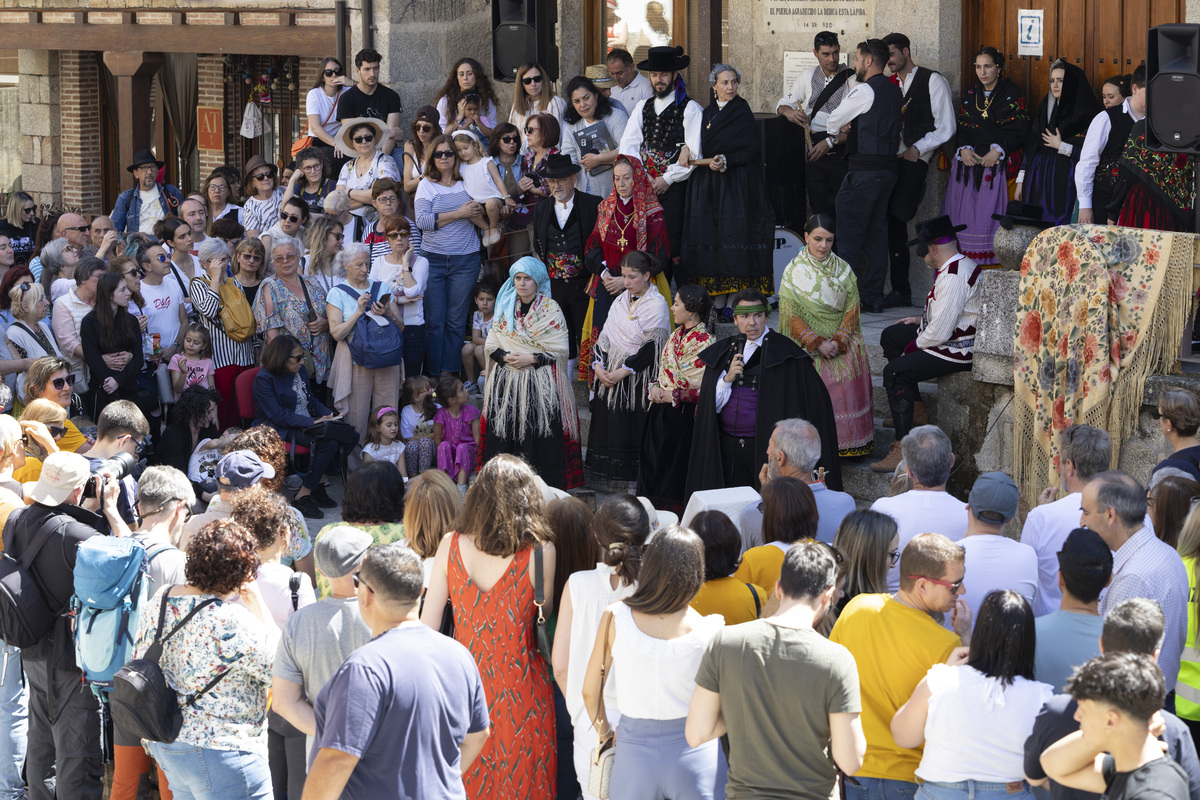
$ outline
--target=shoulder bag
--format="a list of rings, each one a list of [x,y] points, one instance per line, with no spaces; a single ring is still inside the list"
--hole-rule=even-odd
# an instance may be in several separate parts
[[[546,619],[543,612],[545,602],[543,554],[543,548],[539,543],[534,553],[534,577],[535,605],[537,609],[537,617],[535,628],[537,647],[547,665],[551,664],[551,644]]]
[[[590,755],[588,783],[588,793],[600,800],[608,800],[612,770],[615,757],[615,736],[610,736],[606,741],[602,741],[598,740]],[[613,620],[612,612],[606,610],[602,616],[600,625],[603,636],[602,643],[603,657],[601,663],[601,684],[599,696],[599,713],[592,721],[594,726],[597,719],[606,718],[603,694],[607,675],[611,671],[612,653],[612,641],[611,636]]]
[[[311,124],[306,122],[304,130],[302,134],[293,144],[291,148],[291,154],[293,158],[297,157],[301,151],[322,142],[312,135]],[[328,116],[321,124],[323,128],[335,115],[340,97],[340,91],[339,96],[334,99],[331,109]]]
[[[356,323],[353,333],[348,337],[347,341],[352,361],[355,365],[368,369],[375,369],[397,366],[403,362],[403,352],[404,346],[402,329],[391,317],[386,317],[386,324],[381,325],[368,313],[363,313]],[[357,301],[360,293],[348,284],[341,284],[337,288]],[[380,296],[378,291],[382,283],[374,280],[367,289],[373,300]]]
[[[233,342],[243,343],[252,339],[256,331],[256,324],[251,307],[244,293],[237,284],[230,280],[226,280],[220,285],[218,293],[221,305],[219,317],[224,332]]]

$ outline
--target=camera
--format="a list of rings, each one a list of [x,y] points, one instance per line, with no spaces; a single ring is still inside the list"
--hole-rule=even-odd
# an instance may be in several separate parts
[[[117,454],[110,458],[92,465],[92,474],[84,485],[83,499],[98,497],[103,488],[103,484],[105,477],[104,472],[110,475],[118,482],[129,476],[138,462],[137,458],[131,454],[122,452]]]

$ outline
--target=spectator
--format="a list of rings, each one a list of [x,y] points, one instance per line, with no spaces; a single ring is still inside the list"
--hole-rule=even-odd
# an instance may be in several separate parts
[[[386,223],[393,218],[403,219],[408,223],[413,234],[412,245],[415,251],[419,252],[421,248],[421,235],[412,218],[401,183],[389,177],[379,177],[369,187],[371,202],[377,217],[372,224],[367,225],[361,242],[370,246],[372,263],[391,252],[390,239],[395,238],[387,236]]]
[[[465,57],[455,62],[448,80],[439,91],[435,99],[441,129],[448,136],[461,127],[470,127],[478,130],[484,139],[490,136],[498,121],[497,98],[485,71],[480,63],[473,58]],[[465,99],[470,94],[477,95],[477,107],[473,114],[467,113]]]
[[[153,347],[152,359],[167,364],[173,356],[181,350],[183,331],[188,323],[188,304],[184,284],[172,274],[170,260],[161,245],[154,243],[136,253],[138,265],[145,272],[141,281],[141,292],[145,301],[144,309],[147,322],[145,333],[150,337]]]
[[[0,234],[9,238],[14,252],[16,264],[28,264],[34,253],[34,242],[37,233],[38,221],[36,217],[37,206],[30,194],[22,191],[17,191],[10,194],[4,219],[0,221]]]
[[[363,619],[371,629],[372,641],[350,655],[319,694],[314,709],[318,737],[309,782],[311,798],[449,798],[465,796],[463,774],[470,776],[490,733],[485,689],[474,660],[462,645],[423,627],[418,620],[421,569],[418,557],[404,546],[393,544],[372,548],[354,578]],[[397,751],[396,742],[405,741],[405,746]]]
[[[340,526],[353,527],[370,535],[374,544],[388,544],[399,541],[406,541],[406,518],[408,503],[405,498],[405,486],[397,468],[389,461],[366,463],[348,475],[341,508],[341,521],[326,526],[317,534],[316,541],[334,528]],[[440,527],[428,557],[432,558],[442,537],[449,529],[458,509],[457,504],[454,512],[444,519],[445,524]],[[317,583],[321,597],[328,596],[331,586],[319,575]]]
[[[15,254],[11,239],[6,235],[0,232],[0,278],[16,265]]]
[[[1188,575],[1189,588],[1187,612],[1189,620],[1187,638],[1181,664],[1178,682],[1175,688],[1177,693],[1175,711],[1188,725],[1192,732],[1193,738],[1200,737],[1200,659],[1196,655],[1198,633],[1192,621],[1200,611],[1200,597],[1197,593],[1200,558],[1200,513],[1189,513],[1184,522],[1179,541],[1179,551]]]
[[[611,87],[610,94],[612,100],[621,104],[626,112],[631,115],[638,103],[654,96],[654,90],[649,80],[635,68],[633,56],[625,49],[618,48],[609,51],[606,60],[606,67],[616,85]]]
[[[558,117],[562,126],[561,151],[583,168],[577,186],[579,190],[603,199],[612,194],[613,184],[612,166],[619,154],[615,145],[621,141],[628,121],[628,112],[621,102],[604,94],[591,79],[578,74],[568,82],[563,94],[570,104]],[[599,139],[592,139],[587,133],[583,137],[577,136],[598,123]],[[596,145],[605,146],[610,142],[609,149],[601,152]],[[523,120],[518,129],[525,124]]]
[[[302,150],[296,157],[295,163],[297,167],[285,190],[283,204],[286,208],[288,200],[294,198],[303,204],[310,214],[323,214],[323,199],[336,187],[336,179],[332,172],[331,159],[335,157],[332,147],[320,147],[314,146]],[[314,127],[310,119],[310,129],[315,139],[318,135],[316,129],[326,130],[319,122]],[[340,128],[340,123],[334,122],[334,137]],[[310,97],[318,89],[309,92]]]
[[[50,305],[40,284],[20,283],[10,290],[10,298],[13,320],[5,335],[11,360],[0,361],[0,371],[5,373],[5,382],[15,377],[13,388],[17,397],[25,396],[26,372],[37,358],[52,356],[61,358],[62,354],[46,321]]]
[[[1187,471],[1195,481],[1200,482],[1200,400],[1194,392],[1179,387],[1163,391],[1156,411],[1153,415],[1158,421],[1164,437],[1172,449],[1172,454],[1158,463],[1152,473],[1164,467],[1177,467]]]
[[[40,268],[39,281],[45,291],[47,297],[56,300],[72,288],[74,268],[84,256],[82,248],[77,248],[64,238],[52,240],[42,249],[39,256]]]
[[[1146,492],[1133,478],[1119,471],[1107,471],[1095,476],[1084,489],[1081,501],[1081,526],[1097,531],[1114,554],[1112,581],[1100,601],[1099,610],[1102,617],[1126,599],[1141,597],[1156,600],[1166,617],[1166,628],[1159,663],[1170,691],[1174,690],[1187,630],[1188,576],[1178,553],[1156,537],[1144,523],[1146,508]]]
[[[53,532],[31,560],[29,570],[49,609],[57,615],[52,629],[36,644],[21,650],[21,661],[29,694],[29,728],[25,772],[31,799],[50,800],[56,796],[100,800],[103,788],[100,708],[95,694],[81,688],[83,676],[76,664],[67,610],[74,591],[73,571],[78,544],[101,533],[101,515],[80,506],[85,483],[91,475],[87,460],[75,453],[50,453],[30,495],[31,504],[11,514],[5,526],[5,552],[20,559],[47,528]]]
[[[229,518],[232,513],[232,502],[237,493],[261,481],[268,481],[276,476],[273,465],[264,462],[256,453],[249,450],[232,449],[219,460],[216,470],[216,480],[219,494],[208,506],[206,511],[186,521],[178,546],[186,552],[193,536],[208,523]]]
[[[413,204],[415,191],[423,175],[428,155],[426,149],[433,139],[443,133],[439,123],[439,115],[436,108],[427,105],[418,108],[411,127],[412,137],[404,143],[402,162],[402,170],[403,186],[410,205]]]
[[[150,426],[143,412],[132,401],[118,400],[107,405],[97,418],[97,440],[86,456],[94,471],[100,471],[108,461],[123,454],[133,461],[140,460],[150,432]],[[132,475],[126,474],[121,480],[121,489],[117,496],[116,505],[120,515],[127,525],[135,525],[134,507],[137,494],[137,482]]]
[[[551,196],[547,178],[550,156],[559,154],[559,145],[561,137],[561,125],[556,117],[548,113],[536,113],[529,116],[523,128],[526,148],[522,156],[522,177],[518,182],[518,189],[529,203]]]
[[[860,721],[859,681],[854,659],[845,647],[828,641],[813,629],[833,603],[838,569],[830,550],[813,542],[801,542],[788,551],[775,592],[780,608],[773,617],[718,631],[701,660],[687,718],[687,742],[695,747],[722,734],[728,737],[730,771],[726,792],[731,796],[773,796],[825,800],[832,795],[837,771],[852,777],[862,767],[866,743]],[[804,693],[776,691],[803,673],[807,687]]]
[[[51,241],[65,239],[68,247],[81,254],[87,243],[88,226],[82,216],[68,212],[48,215],[39,226],[35,247],[38,255],[30,260],[29,267],[35,279],[40,279],[42,270],[40,254]],[[48,283],[45,288],[50,289]]]
[[[241,223],[245,226],[247,235],[256,237],[262,232],[267,230],[278,219],[284,191],[283,187],[277,184],[277,168],[275,164],[269,163],[259,154],[251,157],[245,166],[243,173],[244,180],[243,193],[245,200]]]
[[[778,476],[762,488],[762,537],[766,544],[746,550],[734,576],[737,580],[753,584],[773,594],[786,552],[792,544],[803,539],[814,538],[817,530],[818,514],[813,492],[802,480]]]
[[[453,479],[440,470],[428,470],[406,483],[403,516],[403,533],[410,547],[423,559],[424,585],[428,585],[438,547],[446,532],[452,529],[455,520],[461,510],[464,499]],[[559,626],[561,630],[563,616],[559,610]],[[363,472],[361,468],[355,474]]]
[[[167,217],[177,215],[183,196],[177,188],[168,184],[159,184],[156,179],[159,170],[164,166],[164,162],[157,159],[150,150],[139,150],[134,156],[133,162],[125,168],[135,177],[136,186],[121,193],[110,216],[116,230],[121,233],[138,232],[149,234],[153,232],[155,223]]]
[[[1031,547],[1018,543],[1004,535],[1004,527],[1018,513],[1019,491],[1010,477],[1001,471],[981,474],[972,486],[967,505],[967,529],[961,542],[966,556],[967,570],[964,586],[964,599],[974,614],[980,608],[984,598],[994,590],[1003,589],[1015,591],[1023,596],[1032,608],[1038,584],[1037,554]]]
[[[528,62],[519,66],[514,77],[513,99],[508,121],[520,130],[524,128],[526,120],[533,114],[547,113],[553,116],[562,124],[566,108],[566,103],[563,98],[555,95],[550,80],[545,71],[538,63]],[[619,142],[619,136],[612,141]]]
[[[306,94],[305,112],[308,132],[312,139],[311,149],[320,154],[325,162],[323,176],[330,179],[330,161],[337,157],[336,138],[342,124],[335,117],[341,93],[354,84],[345,74],[343,65],[337,58],[327,57],[322,60],[315,84]],[[304,172],[305,150],[297,156],[298,172]],[[320,207],[313,209],[316,214],[321,212]],[[309,176],[304,174],[306,181]]]
[[[193,255],[199,255],[195,251],[207,239],[207,205],[199,194],[191,194],[180,205],[179,215],[187,223],[191,231],[193,242]],[[95,219],[92,224],[92,240],[96,239],[97,222]]]
[[[105,272],[104,264],[97,259],[88,257],[75,266],[74,275],[77,286],[54,302],[52,313],[52,331],[61,351],[70,364],[75,377],[76,391],[82,394],[89,390],[89,372],[85,357],[81,332],[82,320],[93,311],[99,279]],[[106,368],[110,365],[106,359]],[[137,349],[140,355],[140,345]]]
[[[0,280],[0,322],[6,327],[12,324],[14,320],[11,310],[11,290],[19,284],[31,284],[36,282],[26,265],[18,265],[6,270]]]
[[[1025,774],[1041,785],[1048,785],[1051,800],[1099,800],[1100,794],[1068,787],[1047,778],[1040,761],[1041,755],[1049,746],[1079,729],[1078,704],[1069,694],[1057,694],[1044,705],[1035,722],[1033,731],[1025,743]],[[1132,653],[1157,658],[1164,628],[1164,618],[1160,609],[1152,601],[1140,598],[1126,601],[1116,608],[1104,619],[1098,654]],[[1197,758],[1193,738],[1185,721],[1164,710],[1159,712],[1164,723],[1160,738],[1165,742],[1167,753],[1187,772],[1192,800],[1200,796],[1200,762]]]
[[[337,120],[343,124],[338,132],[345,134],[347,124],[358,118],[369,118],[379,121],[381,129],[381,141],[376,145],[383,147],[382,152],[390,156],[395,146],[403,137],[400,125],[402,106],[398,93],[379,82],[382,55],[373,49],[367,48],[355,54],[354,61],[358,81],[352,84],[344,77],[340,84],[347,87],[337,99]]]
[[[903,797],[915,791],[915,772],[920,762],[920,750],[902,746],[892,737],[891,719],[934,664],[944,663],[970,630],[970,610],[959,600],[965,569],[963,548],[940,533],[924,533],[913,537],[903,549],[900,560],[901,588],[894,594],[859,594],[842,610],[829,639],[846,647],[857,662],[863,708],[862,720],[867,746],[861,769],[856,773],[856,784],[845,783],[847,800]],[[938,623],[945,612],[951,612],[957,636]]]
[[[11,495],[22,501],[19,505],[23,505],[24,487],[13,478],[13,472],[25,464],[25,449],[22,439],[25,434],[19,422],[11,415],[3,414],[0,417],[0,489],[7,491]],[[0,503],[7,505],[11,502],[12,498],[0,492]],[[0,520],[0,531],[7,516],[4,510],[0,510],[4,515],[4,520]],[[0,676],[0,685],[4,681]]]
[[[496,726],[480,760],[463,776],[469,797],[523,797],[532,800],[547,800],[554,794],[554,717],[549,677],[529,635],[536,617],[553,609],[535,609],[535,550],[543,560],[543,588],[554,585],[555,553],[544,514],[544,500],[535,483],[533,469],[514,456],[497,456],[485,464],[469,491],[455,530],[447,533],[439,546],[421,620],[435,630],[441,627],[448,597],[453,607],[456,639],[468,647],[485,676],[484,685]]]
[[[0,796],[19,799],[27,797],[23,769],[26,761],[29,726],[29,694],[20,664],[21,649],[0,641]],[[11,479],[14,466],[20,467],[24,461],[24,449],[21,443],[22,431],[16,420],[7,415],[0,415],[0,526],[1,529],[13,511],[24,507],[22,486]]]
[[[1057,576],[1059,568],[1058,554],[1068,534],[1079,525],[1079,512],[1083,487],[1096,475],[1108,469],[1112,444],[1107,432],[1099,428],[1083,425],[1071,425],[1059,433],[1061,490],[1067,495],[1057,500],[1052,500],[1057,491],[1052,487],[1045,489],[1039,498],[1039,505],[1029,510],[1020,538],[1021,543],[1033,547],[1038,557],[1039,583],[1034,605],[1035,615],[1040,617],[1056,610],[1061,599]]]
[[[647,546],[637,588],[629,597],[612,605],[603,614],[583,685],[583,698],[589,717],[596,721],[596,731],[601,745],[616,735],[606,719],[605,690],[615,697],[619,720],[610,796],[619,798],[674,797],[706,798],[720,797],[725,777],[716,741],[706,741],[693,749],[685,738],[688,704],[696,685],[695,676],[705,650],[725,623],[719,615],[703,617],[688,605],[703,582],[703,544],[694,533],[676,525],[658,530]]]
[[[888,592],[887,575],[889,568],[897,564],[900,556],[898,528],[894,517],[875,511],[861,510],[852,512],[843,519],[832,544],[845,558],[846,581],[841,599],[834,602],[836,610],[839,614],[848,602],[860,594],[884,594]]]
[[[231,267],[236,284],[242,291],[253,308],[258,288],[266,274],[266,264],[265,251],[260,240],[250,237],[237,243],[234,250],[234,263]],[[261,345],[261,333],[256,333],[255,340],[256,354]]]
[[[400,178],[399,168],[389,152],[394,141],[389,137],[388,130],[380,120],[365,116],[359,117],[343,118],[343,125],[338,137],[341,152],[350,159],[343,165],[337,180],[337,188],[347,193],[351,201],[351,214],[360,218],[365,226],[368,221],[368,214],[372,209],[372,187],[378,179],[387,178],[397,182]]]
[[[147,749],[181,796],[207,796],[233,800],[265,800],[271,796],[271,776],[268,768],[266,735],[261,721],[266,713],[271,669],[280,634],[254,580],[258,563],[254,537],[237,523],[227,520],[208,523],[193,537],[187,548],[186,585],[163,587],[147,607],[151,610],[166,609],[164,631],[180,629],[163,643],[160,663],[168,686],[179,694],[183,723],[174,743],[146,742]],[[135,657],[142,657],[154,639],[160,613],[144,613],[140,617]],[[218,675],[225,677],[192,702],[182,701],[199,693]],[[231,598],[241,599],[241,603],[226,602]]]
[[[592,533],[602,555],[594,569],[577,573],[568,578],[559,611],[552,658],[555,680],[563,693],[574,730],[574,768],[584,800],[596,800],[588,791],[590,755],[596,744],[596,731],[584,705],[582,694],[585,674],[596,642],[602,614],[611,605],[631,595],[636,587],[645,543],[650,533],[650,519],[644,506],[630,495],[617,495],[604,502],[592,518]],[[616,708],[607,709],[609,723],[615,727],[619,718]]]
[[[205,180],[202,186],[202,193],[208,200],[207,217],[213,224],[222,220],[227,220],[243,224],[243,209],[232,200],[240,195],[240,185],[238,192],[233,192],[227,178],[218,168],[212,172]],[[210,232],[213,236],[217,235],[216,231],[210,228]]]
[[[226,282],[231,265],[230,249],[220,240],[211,237],[200,245],[198,257],[204,274],[192,280],[189,285],[189,295],[202,323],[210,334],[214,370],[213,387],[222,397],[218,405],[220,430],[238,424],[239,418],[235,388],[237,376],[254,366],[256,362],[253,337],[243,342],[234,341],[226,332],[221,314],[226,306],[220,295],[222,285]]]
[[[771,480],[781,476],[796,478],[808,485],[813,494],[818,513],[818,522],[814,538],[832,545],[842,520],[855,509],[855,499],[845,492],[830,490],[821,479],[817,479],[817,464],[821,456],[820,434],[812,424],[803,419],[785,419],[777,422],[767,446],[767,461],[759,476],[760,484],[765,487]],[[762,502],[748,504],[740,513],[737,520],[743,543],[743,551],[762,545]]]
[[[163,430],[156,446],[154,462],[171,466],[186,473],[191,457],[203,440],[215,441],[219,435],[217,424],[218,393],[202,385],[193,385],[184,390],[172,409],[171,421]]]
[[[729,517],[721,511],[709,510],[695,515],[689,526],[704,542],[704,582],[690,604],[701,615],[719,614],[724,618],[726,626],[755,620],[763,616],[763,607],[767,600],[766,592],[759,586],[738,580],[734,575],[740,561],[741,537]]]
[[[1075,669],[1100,653],[1098,644],[1103,625],[1098,609],[1100,596],[1111,578],[1113,559],[1108,547],[1096,532],[1078,527],[1069,534],[1058,554],[1059,571],[1058,582],[1062,596],[1059,610],[1037,618],[1037,640],[1043,643],[1037,650],[1034,662],[1034,676],[1036,680],[1054,686],[1056,692],[1063,692],[1068,678]]]
[[[342,249],[345,235],[343,224],[332,216],[321,216],[313,220],[305,234],[307,252],[305,273],[311,282],[319,286],[326,294],[342,279],[334,271],[334,262],[337,255]]]
[[[380,280],[389,286],[394,299],[402,308],[404,327],[404,371],[406,375],[421,375],[426,344],[426,330],[424,312],[424,295],[429,277],[429,262],[421,255],[412,235],[419,235],[419,229],[406,218],[399,216],[389,216],[381,222],[391,252],[373,259],[369,278],[373,281]]]
[[[302,275],[300,268],[300,245],[294,240],[281,238],[273,243],[270,258],[277,274],[263,280],[256,294],[253,309],[258,331],[268,344],[282,334],[286,334],[303,347],[302,359],[306,355],[311,358],[312,372],[306,371],[306,379],[310,378],[322,386],[326,382],[332,358],[331,340],[328,335],[329,323],[325,314],[327,301],[326,293],[318,284]]]
[[[24,484],[33,484],[38,480],[44,461],[48,455],[66,449],[58,447],[58,441],[63,437],[66,430],[66,411],[55,402],[39,398],[26,405],[20,417],[20,423],[25,435],[25,448],[27,456],[23,467],[14,471],[14,479]]]
[[[946,663],[934,665],[890,723],[896,745],[912,748],[925,747],[916,774],[923,782],[917,792],[919,800],[1003,797],[1032,799],[1033,795],[1024,778],[1021,745],[1032,729],[1037,712],[1053,693],[1052,687],[1034,680],[1035,622],[1029,601],[1015,591],[999,590],[988,593],[979,608],[969,654],[954,653]]]
[[[138,322],[128,310],[131,294],[126,281],[122,276],[104,273],[97,283],[94,308],[82,319],[79,329],[84,359],[88,368],[90,395],[93,399],[95,414],[100,415],[108,404],[120,399],[138,401],[148,418],[158,410],[158,398],[141,394],[138,379],[144,364],[141,332]]]
[[[913,489],[897,496],[877,499],[871,506],[871,510],[889,514],[897,521],[900,540],[898,549],[903,550],[915,535],[928,531],[931,521],[938,527],[937,532],[953,541],[961,540],[966,531],[966,505],[946,492],[946,485],[955,461],[948,436],[936,426],[924,425],[914,428],[902,441],[902,452],[907,471],[913,482]],[[888,590],[894,592],[900,587],[901,571],[893,564],[888,573]]]
[[[1157,470],[1153,473],[1147,495],[1147,503],[1153,531],[1158,538],[1173,548],[1177,547],[1180,532],[1184,519],[1190,510],[1193,501],[1200,493],[1200,484],[1188,476],[1186,472],[1177,467],[1166,467]]]
[[[193,277],[199,277],[202,273],[199,262],[193,254],[194,244],[191,227],[182,219],[174,217],[159,221],[155,226],[154,235],[160,243],[169,249],[170,257],[171,276],[186,294],[187,285]]]

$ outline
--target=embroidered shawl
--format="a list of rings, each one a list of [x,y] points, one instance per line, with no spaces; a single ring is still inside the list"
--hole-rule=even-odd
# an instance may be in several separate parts
[[[1158,152],[1149,149],[1146,140],[1146,120],[1142,119],[1134,124],[1120,160],[1120,169],[1130,174],[1140,183],[1147,187],[1153,195],[1168,206],[1174,216],[1188,228],[1193,225],[1192,210],[1195,200],[1194,173],[1194,159],[1186,154]]]
[[[597,380],[593,383],[598,396],[605,398],[610,408],[622,408],[630,410],[636,407],[648,408],[648,387],[658,374],[660,357],[671,328],[669,308],[655,284],[651,283],[643,294],[634,302],[628,289],[618,296],[611,307],[595,348],[597,356],[603,357],[606,370],[615,370],[638,353],[646,342],[653,342],[653,362],[611,389]]]
[[[673,406],[681,402],[696,404],[704,373],[704,364],[698,355],[716,340],[702,322],[690,329],[678,327],[669,337],[662,353],[656,385],[673,394]]]
[[[640,251],[653,252],[648,246],[647,222],[650,215],[656,213],[661,216],[662,209],[642,163],[636,158],[620,155],[613,166],[624,161],[630,164],[633,170],[634,189],[632,197],[634,222],[632,227],[636,234],[633,248]],[[604,240],[610,227],[616,224],[614,218],[619,197],[614,186],[613,192],[600,203],[594,233]],[[619,265],[608,264],[609,268],[619,270]]]
[[[988,96],[978,80],[963,94],[957,116],[956,143],[958,147],[970,146],[981,156],[985,155],[993,143],[1004,148],[1008,178],[1015,178],[1022,161],[1022,148],[1029,134],[1031,122],[1022,93],[1013,81],[1002,77]],[[963,182],[969,177],[977,191],[981,187],[985,168],[981,164],[970,168],[956,160],[956,181]]]
[[[818,260],[804,247],[785,268],[779,289],[780,309],[779,330],[792,339],[792,318],[798,318],[822,339],[835,339],[847,346],[844,352],[831,360],[813,351],[803,342],[797,342],[812,354],[816,368],[822,378],[840,381],[859,377],[867,362],[858,314],[859,296],[856,278],[848,263],[832,252],[824,260]]]

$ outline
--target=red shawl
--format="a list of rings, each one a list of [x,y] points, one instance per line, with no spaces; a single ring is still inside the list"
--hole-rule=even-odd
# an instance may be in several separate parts
[[[625,214],[620,212],[616,189],[599,204],[596,226],[589,239],[587,250],[599,245],[604,249],[605,261],[610,272],[615,275],[620,274],[620,262],[626,253],[635,250],[646,252],[656,256],[669,252],[662,208],[640,159],[621,154],[615,163],[627,162],[632,168],[634,184],[631,213],[635,221],[624,230],[628,232],[636,231],[636,235],[617,253],[610,253],[621,233],[618,223],[624,221]]]

